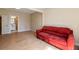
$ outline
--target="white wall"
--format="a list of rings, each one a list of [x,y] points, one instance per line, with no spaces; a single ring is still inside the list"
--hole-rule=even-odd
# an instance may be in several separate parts
[[[7,20],[8,19],[9,21],[11,15],[12,16],[19,16],[19,20],[18,24],[19,28],[18,26],[18,32],[27,31],[31,30],[31,25],[30,27],[31,23],[30,20],[31,22],[30,15],[31,14],[22,13],[13,11],[3,10],[0,9],[0,15],[2,15],[3,19],[2,17],[3,23],[2,28],[3,26],[2,30],[2,34],[7,34],[4,32],[5,30],[8,31],[7,29],[3,29],[6,27],[3,25],[7,23],[3,20]],[[4,17],[4,15],[5,15],[5,16]]]
[[[31,25],[32,31],[37,31],[35,30],[41,28],[42,24],[42,13],[36,13],[38,12],[31,14]]]
[[[27,15],[19,15],[19,20],[18,25],[19,23],[18,28],[19,33],[20,32],[25,31],[30,31],[31,29],[31,22],[30,15],[26,14]]]
[[[71,8],[72,9],[68,8],[69,9],[65,8],[67,9],[63,8],[48,8],[50,9],[46,9],[44,13],[44,25],[48,25],[57,26],[69,27],[69,28],[73,29],[75,37],[76,43],[77,44],[79,44],[79,8],[73,8],[75,9]]]
[[[10,33],[9,24],[10,24],[9,21],[9,16],[5,15],[2,15],[2,34],[6,34]]]

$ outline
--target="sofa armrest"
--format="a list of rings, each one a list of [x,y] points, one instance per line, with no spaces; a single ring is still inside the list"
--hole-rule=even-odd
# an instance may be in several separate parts
[[[74,35],[72,34],[71,33],[68,37],[67,42],[68,50],[74,50],[74,44],[75,40],[74,39]]]
[[[36,34],[43,31],[41,30],[43,29],[38,29],[37,31],[36,29]]]

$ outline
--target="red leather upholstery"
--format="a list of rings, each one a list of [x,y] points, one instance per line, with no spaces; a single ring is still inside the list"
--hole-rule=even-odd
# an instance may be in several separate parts
[[[59,48],[65,50],[73,50],[74,48],[74,40],[73,31],[68,28],[58,27],[49,26],[45,26],[41,29],[36,31],[37,38],[39,38],[46,42]]]

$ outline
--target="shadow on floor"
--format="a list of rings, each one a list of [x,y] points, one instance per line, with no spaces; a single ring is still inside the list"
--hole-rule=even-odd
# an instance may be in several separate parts
[[[75,46],[75,50],[79,50],[79,46]]]

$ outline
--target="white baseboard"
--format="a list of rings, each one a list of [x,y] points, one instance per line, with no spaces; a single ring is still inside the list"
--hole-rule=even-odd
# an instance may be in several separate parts
[[[28,30],[19,30],[18,32],[30,31],[32,30],[30,29],[26,29]]]

